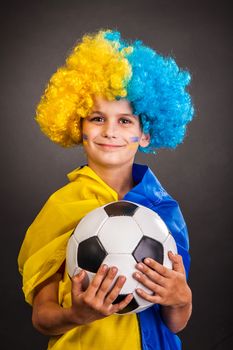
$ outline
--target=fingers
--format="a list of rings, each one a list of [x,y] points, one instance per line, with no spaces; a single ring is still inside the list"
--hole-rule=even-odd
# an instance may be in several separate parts
[[[186,284],[185,271],[181,255],[176,255],[169,251],[168,255],[173,265],[173,269],[169,269],[150,258],[146,258],[143,262],[137,264],[136,266],[139,271],[135,272],[133,276],[137,280],[151,292],[146,291],[141,288],[137,288],[136,292],[144,299],[150,302],[154,303],[158,303],[162,305],[175,305],[184,301],[180,301],[177,295],[186,294],[182,291],[187,291]]]
[[[116,267],[110,267],[104,279],[101,284],[100,284],[98,289],[96,293],[96,296],[100,298],[100,299],[104,299],[109,292],[115,278],[117,274],[118,270]]]
[[[101,265],[96,274],[90,283],[90,284],[87,291],[89,296],[94,298],[101,285],[107,274],[109,270],[108,266],[104,264],[105,265]]]
[[[101,285],[105,278],[109,270],[108,266],[104,264],[105,265],[101,265],[99,269],[93,279],[88,286],[88,288],[84,288],[85,280],[87,278],[87,274],[86,271],[82,270],[76,275],[72,278],[72,290],[74,295],[78,295],[82,292],[86,291],[86,293],[90,298],[94,298]],[[112,271],[110,272],[114,275]]]
[[[113,309],[112,307],[113,311],[111,312],[115,313],[118,312],[122,310],[130,303],[133,298],[133,294],[128,294],[120,303],[113,305]]]
[[[147,301],[152,303],[155,304],[161,304],[162,300],[162,297],[158,294],[148,294],[147,292],[140,288],[137,288],[136,291],[139,295],[139,296]]]
[[[116,277],[118,270],[115,266],[109,268],[107,265],[102,265],[97,272],[95,276],[91,282],[88,288],[86,293],[88,298],[95,298],[98,303],[108,305],[112,304],[118,296],[123,286],[126,281],[126,276],[119,276],[116,280]]]
[[[173,270],[179,272],[183,274],[185,274],[185,268],[184,268],[182,256],[177,254],[173,254],[170,250],[168,253],[169,258],[172,262],[173,266]]]
[[[148,263],[147,264],[141,263],[137,263],[136,268],[142,273],[137,275],[137,271],[133,276],[137,279],[141,276],[142,279],[142,274],[155,283],[161,286],[165,286],[166,284],[166,279],[170,277],[170,270],[155,261],[151,259],[147,259],[143,260]]]
[[[136,265],[136,266],[141,272],[146,273],[148,277],[153,279],[155,278],[157,283],[163,285],[163,279],[159,277],[171,278],[172,276],[172,270],[166,267],[154,260],[150,258],[146,258],[143,262]],[[185,269],[183,263],[182,256],[177,254],[173,254],[170,250],[168,253],[169,258],[172,262],[173,266],[173,270],[180,273],[185,274]]]
[[[171,270],[159,263],[153,259],[149,258],[147,258],[143,260],[144,266],[149,267],[149,271],[151,269],[155,271],[162,276],[166,278],[170,277],[171,273]],[[140,263],[139,264],[140,266]]]
[[[78,295],[83,292],[84,288],[83,288],[85,277],[86,279],[86,272],[83,270],[76,275],[72,278],[72,291],[73,295]]]
[[[99,302],[103,304],[103,309],[106,310],[106,315],[115,313],[125,308],[130,302],[133,298],[133,294],[129,294],[120,302],[116,304],[113,304],[119,295],[122,288],[126,281],[126,277],[124,276],[119,276],[114,283],[114,280],[117,274],[118,270],[116,267],[111,267],[107,273],[105,277],[96,294],[96,300],[98,299]]]
[[[114,302],[118,296],[126,280],[126,277],[124,276],[119,276],[115,283],[113,287],[109,292],[106,297],[105,300],[106,305],[114,303]]]
[[[134,275],[135,279],[141,283],[144,286],[154,293],[159,294],[161,294],[164,288],[164,287],[158,284],[155,280],[151,280],[151,279],[147,277],[148,276],[139,272],[135,272]]]
[[[129,304],[133,297],[133,294],[128,294],[123,300],[116,304],[113,303],[118,297],[123,286],[126,281],[126,276],[118,276],[117,280],[116,277],[118,270],[115,266],[109,268],[101,267],[92,281],[90,285],[89,292],[87,293],[86,298],[91,299],[93,304],[94,308],[106,316],[110,315],[114,313],[118,312],[123,309]],[[92,294],[92,297],[89,296]]]
[[[86,323],[109,316],[122,310],[130,303],[133,298],[133,294],[128,294],[123,300],[117,301],[117,297],[119,296],[123,286],[126,281],[126,276],[117,276],[118,269],[115,267],[110,268],[106,265],[102,265],[99,269],[87,288],[84,288],[84,283],[87,276],[86,271],[80,271],[72,280],[72,306],[76,316],[78,315],[79,322]]]

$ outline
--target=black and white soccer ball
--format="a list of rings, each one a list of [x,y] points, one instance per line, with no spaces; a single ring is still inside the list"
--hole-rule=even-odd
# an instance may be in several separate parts
[[[91,281],[101,264],[106,264],[110,267],[115,266],[119,269],[114,282],[120,274],[126,276],[126,281],[119,295],[113,303],[117,303],[124,299],[127,294],[133,293],[133,299],[124,309],[119,312],[121,314],[136,313],[146,309],[153,304],[143,299],[136,293],[135,289],[139,287],[151,293],[148,289],[138,282],[132,276],[136,269],[135,265],[146,257],[150,257],[167,267],[172,269],[172,264],[168,257],[168,250],[177,253],[177,249],[175,241],[164,222],[157,213],[141,205],[128,201],[120,200],[97,208],[88,213],[79,223],[75,229],[68,242],[66,260],[68,274],[72,277],[78,273],[82,269],[86,270],[89,281],[87,283]]]

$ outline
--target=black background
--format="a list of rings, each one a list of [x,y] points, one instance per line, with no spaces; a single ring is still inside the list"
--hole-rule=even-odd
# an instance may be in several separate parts
[[[36,106],[49,78],[63,62],[73,45],[84,33],[105,29],[118,29],[125,38],[140,39],[163,55],[172,55],[180,66],[192,72],[192,84],[190,89],[196,109],[195,118],[189,126],[185,142],[174,151],[162,150],[156,156],[139,154],[136,161],[149,164],[169,193],[179,201],[189,229],[192,261],[189,282],[193,292],[193,315],[187,327],[180,335],[183,341],[183,348],[189,350],[228,350],[233,348],[232,294],[232,190],[231,186],[232,108],[232,21],[229,1],[204,1],[130,0],[68,1],[55,0],[51,1],[8,1],[1,5],[1,95],[1,235],[1,317],[0,338],[1,348],[6,350],[15,348],[25,350],[46,349],[47,339],[31,327],[31,308],[25,303],[21,288],[21,278],[17,270],[17,256],[26,230],[50,194],[67,182],[65,174],[86,161],[81,148],[63,149],[49,141],[40,131],[33,118]]]

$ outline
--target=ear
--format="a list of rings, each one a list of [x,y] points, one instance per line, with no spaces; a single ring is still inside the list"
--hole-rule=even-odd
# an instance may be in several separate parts
[[[141,147],[147,147],[149,145],[150,141],[150,135],[148,134],[142,133],[142,134],[139,144]]]

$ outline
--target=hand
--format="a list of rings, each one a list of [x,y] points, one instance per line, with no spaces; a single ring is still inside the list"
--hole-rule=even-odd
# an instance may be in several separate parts
[[[126,307],[134,296],[130,294],[126,296],[124,300],[117,304],[112,304],[119,294],[126,280],[125,276],[119,276],[112,288],[112,283],[118,271],[116,267],[107,268],[109,267],[106,265],[102,265],[85,291],[84,288],[84,281],[87,273],[83,270],[72,279],[72,299],[71,316],[76,324],[86,324],[105,317],[117,312]]]
[[[140,288],[137,288],[136,292],[140,295],[139,296],[152,303],[160,304],[165,306],[180,307],[187,305],[191,302],[191,291],[186,281],[185,271],[181,255],[175,255],[171,252],[169,252],[168,255],[173,265],[173,270],[169,269],[150,258],[144,259],[143,263],[141,262],[136,265],[137,269],[141,272],[135,272],[133,276],[137,280],[150,290],[152,294],[147,293],[147,292]]]

